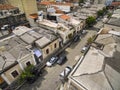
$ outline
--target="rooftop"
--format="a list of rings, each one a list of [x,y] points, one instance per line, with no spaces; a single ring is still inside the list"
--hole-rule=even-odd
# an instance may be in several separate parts
[[[39,21],[39,24],[42,24],[50,27],[55,28],[57,27],[57,23],[54,23],[48,20],[43,19],[45,20],[41,21]]]
[[[1,59],[0,64],[0,70],[4,70],[4,69],[12,64],[13,64],[19,59],[20,59],[25,56],[31,53],[27,48],[26,50],[26,46],[29,44],[27,44],[17,37],[12,37],[10,38],[5,40],[1,42],[0,43],[0,61]]]
[[[88,90],[119,90],[120,88],[119,84],[117,83],[120,83],[120,56],[119,58],[120,50],[119,51],[120,44],[120,40],[118,36],[109,34],[99,34],[95,42],[101,43],[105,45],[104,46],[103,50],[97,49],[96,48],[91,46],[89,50],[81,62],[78,63],[76,67],[78,68],[74,68],[74,69],[70,77],[72,81],[76,82],[81,87]]]
[[[110,5],[115,6],[119,6],[120,4],[119,0],[118,2],[112,2],[112,4]]]
[[[41,24],[41,26],[45,25],[47,29],[47,27],[54,28],[52,30],[55,32],[67,32],[70,28],[71,30],[71,26],[66,23],[55,23],[48,20],[43,19],[45,20],[41,21],[39,21],[39,24]],[[44,26],[44,28],[45,28],[45,27]]]
[[[116,9],[116,11],[115,9],[113,13],[116,14],[120,14],[120,9]]]
[[[79,21],[73,18],[70,20],[70,23],[72,23],[72,25],[76,25],[80,24],[80,19]]]
[[[51,42],[48,38],[44,37],[42,37],[42,38],[34,42],[40,47],[42,47]]]
[[[73,4],[71,3],[67,3],[59,2],[55,2],[45,1],[41,1],[43,2],[39,2],[38,4],[45,5],[62,5],[69,6],[73,6]]]
[[[120,18],[112,17],[111,17],[107,23],[108,24],[118,26],[120,27]],[[118,14],[117,16],[119,16]]]
[[[65,14],[64,14],[59,17],[65,20],[69,20],[70,18],[71,17]]]
[[[32,44],[36,39],[36,38],[32,36],[27,33],[25,33],[25,34],[20,36],[20,38],[24,41],[29,44]]]
[[[32,13],[34,14],[30,14],[30,18],[34,19],[38,18],[38,14],[36,13]]]
[[[17,27],[13,30],[13,32],[14,34],[18,36],[19,36],[25,33],[26,32],[31,31],[29,30],[33,30],[24,26],[19,26]]]
[[[111,17],[107,23],[108,24],[118,26],[120,27],[120,9],[116,9],[116,11],[115,9]]]
[[[42,48],[48,44],[48,41],[46,40],[47,38],[50,42],[49,43],[55,40],[56,38],[57,40],[57,36],[54,34],[55,33],[49,30],[44,29],[39,27],[36,27],[32,29],[32,30],[25,33],[20,36],[21,39],[25,42],[29,44],[34,44],[32,43],[40,41],[39,44],[40,48]],[[41,42],[41,46],[40,44]],[[42,40],[43,40],[43,41],[42,42]],[[38,43],[37,42],[37,44],[38,44]]]

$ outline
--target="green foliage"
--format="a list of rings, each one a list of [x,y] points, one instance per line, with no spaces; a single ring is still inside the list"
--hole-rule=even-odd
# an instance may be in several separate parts
[[[84,3],[84,0],[79,0],[79,5],[81,5],[81,3]]]
[[[88,38],[87,43],[87,44],[91,44],[94,40],[96,36],[97,35],[93,35],[93,36]]]
[[[79,0],[79,3],[84,3],[84,0]]]
[[[98,17],[101,16],[103,16],[107,11],[108,10],[104,7],[103,9],[98,11],[97,13]]]
[[[104,7],[103,10],[104,14],[105,13],[107,12],[107,8]]]
[[[87,44],[91,44],[93,41],[92,37],[90,37],[89,39],[88,37]]]
[[[104,11],[103,10],[99,10],[97,13],[98,17],[101,16],[105,15],[104,14]]]
[[[90,16],[86,19],[86,24],[89,26],[93,26],[91,25],[95,24],[96,20],[95,17],[91,16]]]
[[[34,76],[31,72],[31,71],[34,66],[33,65],[29,65],[31,66],[26,67],[22,73],[21,74],[19,78],[19,83],[21,83],[25,80],[30,77],[34,77]]]
[[[109,19],[112,15],[112,13],[108,13],[107,19],[108,17]]]

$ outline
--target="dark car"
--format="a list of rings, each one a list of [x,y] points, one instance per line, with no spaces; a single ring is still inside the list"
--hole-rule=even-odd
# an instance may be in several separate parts
[[[59,60],[58,58],[57,64],[62,65],[67,59],[68,58],[64,55],[65,56],[60,56]]]
[[[75,37],[73,41],[76,42],[80,40],[80,36],[79,35],[75,36]]]

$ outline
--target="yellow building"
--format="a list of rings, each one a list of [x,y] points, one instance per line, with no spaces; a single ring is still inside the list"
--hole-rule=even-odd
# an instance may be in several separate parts
[[[19,8],[21,12],[24,12],[25,13],[27,18],[30,23],[31,26],[35,26],[31,24],[35,24],[33,22],[29,17],[30,14],[37,13],[38,12],[37,8],[37,4],[36,0],[8,0],[8,3],[14,6]]]
[[[37,4],[36,0],[8,0],[9,3],[14,6],[18,7],[21,11],[26,13],[26,14],[28,18],[29,14],[37,13]]]

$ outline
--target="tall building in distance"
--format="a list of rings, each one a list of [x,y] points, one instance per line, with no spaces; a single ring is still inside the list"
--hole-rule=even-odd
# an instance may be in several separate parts
[[[7,4],[3,3],[5,4],[0,4],[0,37],[2,37],[2,36],[10,34],[15,27],[21,25],[29,26],[29,24],[24,13],[22,11],[21,13],[18,7],[15,7],[9,4]]]
[[[37,4],[36,0],[8,0],[8,3],[14,6],[19,8],[21,12],[24,12],[25,13],[27,18],[31,25],[32,22],[29,17],[30,14],[37,13],[38,12],[37,8]]]

